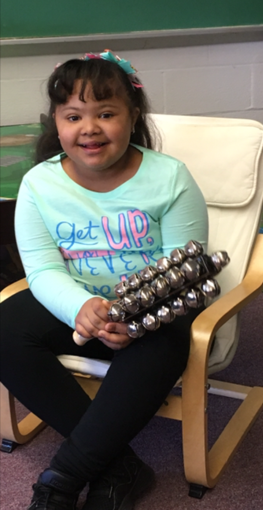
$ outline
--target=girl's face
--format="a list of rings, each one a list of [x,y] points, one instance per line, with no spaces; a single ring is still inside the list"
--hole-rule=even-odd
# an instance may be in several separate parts
[[[123,96],[114,96],[108,99],[96,101],[92,94],[92,89],[88,83],[85,93],[85,102],[79,100],[80,84],[77,84],[67,103],[57,106],[54,116],[61,145],[71,162],[74,168],[74,172],[78,174],[84,175],[90,172],[101,172],[109,169],[114,170],[122,169],[124,164],[128,164],[126,154],[129,145],[131,132],[138,116],[139,111],[135,111],[132,116]]]

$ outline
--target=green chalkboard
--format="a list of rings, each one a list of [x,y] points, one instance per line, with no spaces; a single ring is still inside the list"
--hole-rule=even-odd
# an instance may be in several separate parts
[[[263,24],[263,0],[125,0],[1,0],[1,38],[41,38],[46,37],[125,33],[142,31],[220,27],[243,26]]]

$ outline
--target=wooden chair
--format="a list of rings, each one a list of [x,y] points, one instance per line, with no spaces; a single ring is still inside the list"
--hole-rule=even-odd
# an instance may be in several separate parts
[[[201,498],[205,488],[213,488],[235,451],[263,407],[263,387],[250,388],[228,383],[221,383],[208,378],[210,374],[218,372],[230,364],[237,348],[239,333],[239,311],[263,290],[263,235],[258,234],[263,202],[263,125],[255,121],[246,120],[164,115],[152,115],[164,139],[162,151],[184,161],[198,183],[205,197],[208,208],[210,228],[208,253],[222,249],[228,252],[232,262],[217,277],[221,287],[221,295],[194,321],[191,331],[191,347],[189,360],[181,382],[182,391],[180,395],[170,394],[167,399],[168,405],[163,405],[157,415],[182,420],[182,436],[185,477],[190,484],[190,495]],[[12,450],[12,442],[24,443],[33,437],[44,425],[32,412],[18,424],[16,419],[13,396],[2,385],[1,398],[1,432],[3,449]],[[207,404],[208,392],[214,392],[244,400],[210,450],[208,448],[208,429]],[[95,394],[108,368],[108,363],[71,356],[60,356],[60,361],[75,374],[79,382],[91,396]],[[15,283],[2,291],[2,300],[27,286],[24,280]],[[216,334],[216,339],[211,353],[211,345]]]

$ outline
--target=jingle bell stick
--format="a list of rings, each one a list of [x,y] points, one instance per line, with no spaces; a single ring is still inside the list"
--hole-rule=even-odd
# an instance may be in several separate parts
[[[172,251],[169,257],[161,257],[156,263],[156,267],[147,266],[138,273],[133,274],[125,281],[115,285],[115,295],[121,299],[112,305],[108,313],[110,319],[116,322],[122,321],[128,323],[127,334],[133,338],[139,338],[147,331],[153,331],[159,328],[162,323],[172,322],[176,317],[186,314],[190,308],[197,308],[203,305],[206,297],[215,298],[220,292],[220,286],[213,276],[217,275],[230,261],[227,252],[216,252],[209,256],[203,253],[202,245],[196,241],[189,241],[183,249],[177,248]]]
[[[202,245],[198,242],[191,240],[183,248],[176,248],[170,253],[170,257],[161,257],[156,263],[155,267],[151,265],[145,267],[138,273],[132,274],[128,279],[117,284],[114,289],[118,301],[113,303],[110,308],[108,314],[109,319],[114,322],[127,322],[127,334],[134,339],[139,338],[149,331],[153,331],[183,315],[187,314],[190,308],[197,308],[203,305],[206,297],[214,298],[220,294],[220,286],[214,277],[230,262],[228,254],[224,251],[218,251],[209,256],[203,253]],[[84,345],[89,339],[83,337],[75,331],[72,336],[77,345]]]

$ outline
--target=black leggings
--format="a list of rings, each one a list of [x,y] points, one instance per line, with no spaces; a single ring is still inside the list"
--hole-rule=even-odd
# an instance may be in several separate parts
[[[185,316],[178,318],[171,324],[162,326],[156,332],[146,333],[142,338],[135,340],[127,347],[118,351],[112,350],[95,338],[81,347],[77,346],[72,339],[72,329],[57,319],[36,300],[28,289],[5,300],[1,306],[1,381],[21,403],[60,433],[66,438],[50,464],[61,471],[72,475],[86,482],[95,479],[112,459],[120,453],[123,449],[152,418],[185,368],[189,352],[189,333],[191,323],[198,314],[197,310],[192,310]],[[57,359],[58,354],[67,354],[113,361],[94,400],[90,399],[71,374]]]

